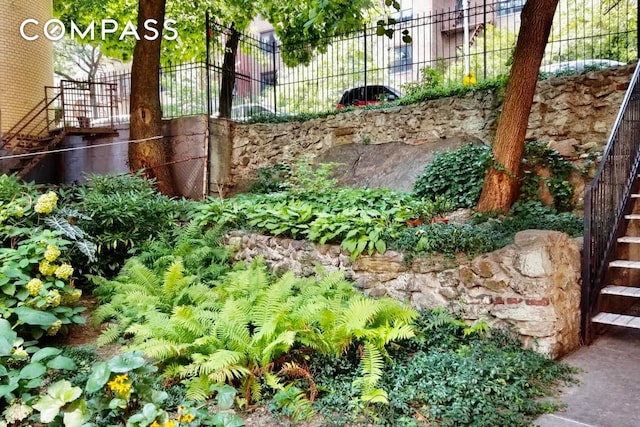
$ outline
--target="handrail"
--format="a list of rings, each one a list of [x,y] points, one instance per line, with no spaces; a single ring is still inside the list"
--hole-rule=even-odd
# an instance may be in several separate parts
[[[26,128],[34,123],[34,122],[43,112],[48,115],[50,105],[61,95],[59,93],[47,102],[46,98],[42,100],[34,107],[15,125],[7,132],[5,133],[6,137],[0,142],[0,149],[7,145],[14,139],[20,136]],[[48,117],[40,117],[36,124],[41,124],[46,119],[45,123],[48,123]],[[37,133],[39,134],[45,129],[42,129]],[[32,115],[37,109],[37,112]]]
[[[635,71],[630,82],[595,176],[590,185],[586,186],[584,200],[584,241],[582,274],[581,331],[583,340],[588,343],[592,340],[591,318],[596,308],[598,295],[602,287],[607,269],[633,186],[637,180],[640,163],[640,66],[636,65]]]

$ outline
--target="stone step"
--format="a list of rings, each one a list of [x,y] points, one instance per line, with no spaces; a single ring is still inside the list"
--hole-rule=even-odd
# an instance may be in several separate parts
[[[640,220],[640,214],[627,214],[629,215],[625,215],[625,219],[630,220]]]
[[[602,312],[592,318],[592,322],[597,323],[608,325],[619,326],[640,329],[640,317],[632,316],[622,314]]]
[[[640,244],[640,237],[636,236],[624,236],[617,239],[618,242],[621,243]]]
[[[640,298],[640,288],[636,287],[626,286],[621,286],[609,285],[601,290],[601,294],[608,295],[622,296]]]
[[[616,260],[609,263],[609,267],[625,268],[636,269],[640,269],[640,261],[617,260]]]

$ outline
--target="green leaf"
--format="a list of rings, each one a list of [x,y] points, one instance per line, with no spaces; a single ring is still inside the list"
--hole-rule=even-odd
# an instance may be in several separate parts
[[[31,358],[31,362],[38,362],[46,358],[53,356],[59,355],[62,351],[63,350],[51,347],[46,347],[37,351],[33,354]]]
[[[3,293],[7,295],[13,296],[15,294],[16,288],[14,283],[10,283],[3,285],[1,288]]]
[[[88,393],[92,393],[96,392],[102,388],[107,382],[111,374],[111,370],[106,362],[98,362],[93,368],[90,376],[85,387],[85,389]]]
[[[111,359],[108,363],[110,368],[112,372],[121,373],[128,372],[141,367],[145,365],[146,361],[139,352],[130,352],[115,357]]]
[[[13,346],[12,345],[5,337],[1,336],[0,337],[0,357],[10,356],[12,353]]]
[[[58,356],[53,359],[47,363],[47,367],[52,369],[65,370],[73,370],[77,367],[75,362],[71,358],[63,356]]]
[[[75,402],[68,407],[65,411],[63,418],[63,423],[65,427],[80,427],[87,421],[91,418],[92,414],[87,407],[86,401],[84,399]]]
[[[375,247],[376,251],[382,254],[386,251],[386,244],[384,240],[377,240],[375,243]]]
[[[40,421],[45,424],[53,421],[60,411],[65,402],[60,399],[54,398],[48,395],[47,395],[40,398],[37,403],[32,407],[40,412]]]
[[[224,412],[219,412],[211,418],[212,424],[216,426],[227,427],[241,427],[245,426],[244,422],[237,415]]]
[[[26,379],[34,379],[44,375],[46,372],[46,367],[39,363],[31,363],[26,366],[22,368],[19,374],[19,378]]]
[[[218,405],[221,410],[225,410],[230,409],[233,405],[236,393],[236,389],[228,385],[221,385],[223,386],[218,386],[213,390],[213,386],[211,391],[218,391],[217,392],[217,399]]]
[[[58,320],[53,314],[46,312],[35,310],[29,307],[23,306],[19,306],[14,311],[18,316],[19,320],[26,324],[31,325],[46,326],[50,326]]]

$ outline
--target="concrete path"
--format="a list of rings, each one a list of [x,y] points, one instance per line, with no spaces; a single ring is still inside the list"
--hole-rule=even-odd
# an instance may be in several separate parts
[[[640,330],[611,327],[606,333],[598,337],[591,346],[583,347],[563,359],[565,362],[582,370],[578,375],[579,383],[563,388],[560,400],[567,405],[564,410],[551,414],[546,414],[535,420],[534,425],[541,427],[640,427]]]

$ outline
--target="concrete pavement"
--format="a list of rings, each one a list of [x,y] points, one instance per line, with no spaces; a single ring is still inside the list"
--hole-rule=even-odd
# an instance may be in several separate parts
[[[640,427],[640,330],[611,327],[604,334],[599,336],[591,346],[583,347],[562,359],[565,362],[582,370],[576,375],[580,383],[562,388],[560,399],[567,406],[563,410],[552,414],[545,414],[534,421],[534,425],[541,427]]]

